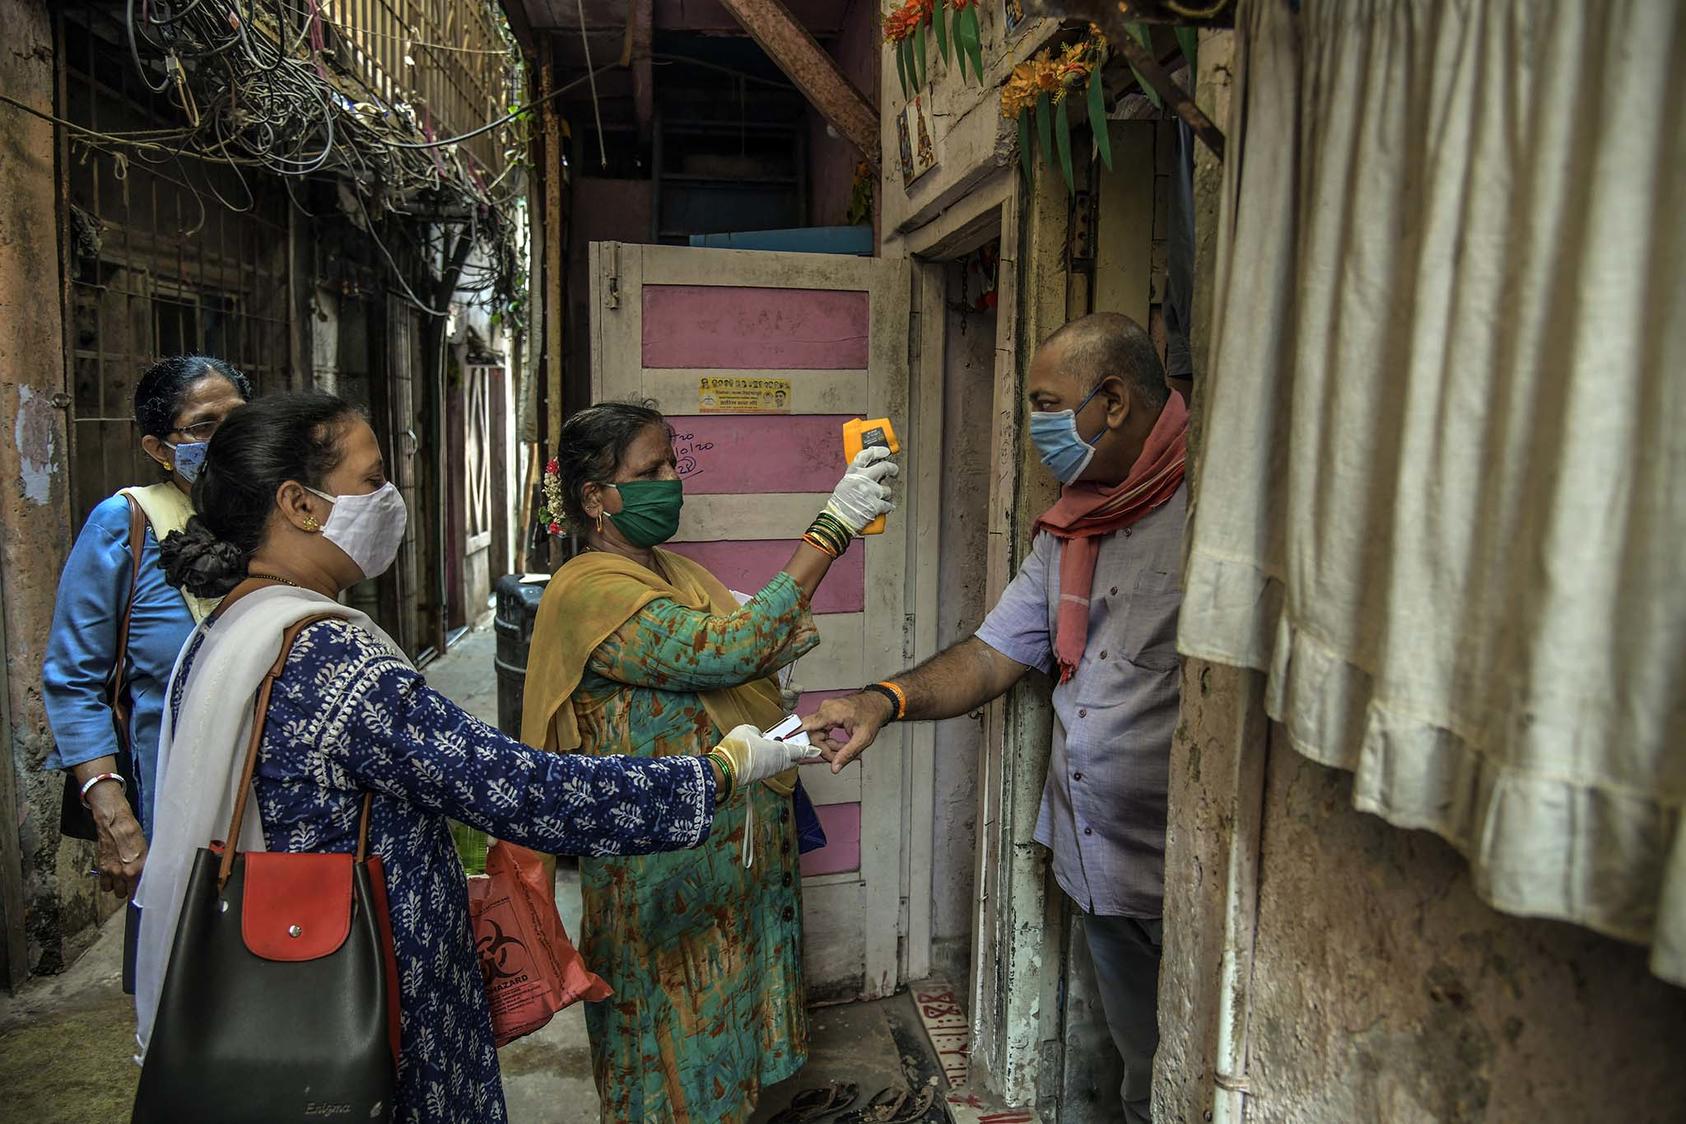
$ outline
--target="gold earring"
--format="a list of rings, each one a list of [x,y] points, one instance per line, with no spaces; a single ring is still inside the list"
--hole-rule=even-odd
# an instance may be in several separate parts
[[[164,466],[167,472],[173,472],[175,468],[173,461],[167,461]]]
[[[597,533],[601,535],[604,531],[604,524],[605,512],[600,510],[597,515],[595,520]]]
[[[304,529],[308,532],[316,533],[321,529],[321,525],[314,516],[307,513],[304,517]]]

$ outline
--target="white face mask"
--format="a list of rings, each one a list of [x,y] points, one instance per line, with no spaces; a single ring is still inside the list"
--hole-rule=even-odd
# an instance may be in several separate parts
[[[341,549],[359,568],[367,579],[377,578],[392,565],[404,538],[407,524],[407,509],[401,494],[393,483],[389,483],[369,494],[332,496],[307,486],[307,490],[333,504],[333,509],[322,531],[323,537]]]

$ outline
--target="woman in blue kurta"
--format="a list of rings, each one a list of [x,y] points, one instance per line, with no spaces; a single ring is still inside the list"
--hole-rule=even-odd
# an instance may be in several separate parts
[[[145,911],[137,1002],[142,1049],[151,1039],[161,972],[181,903],[179,891],[194,850],[226,822],[243,755],[239,737],[207,738],[193,731],[236,728],[251,707],[259,673],[239,669],[272,665],[283,628],[324,613],[335,617],[303,628],[274,686],[252,786],[265,849],[294,852],[353,852],[364,793],[373,794],[369,845],[384,865],[400,984],[401,1046],[395,1119],[402,1121],[498,1121],[506,1119],[490,1017],[469,924],[465,879],[449,830],[449,817],[530,848],[562,853],[633,854],[695,846],[708,837],[716,807],[791,764],[797,751],[737,729],[707,754],[659,761],[563,756],[529,748],[483,724],[431,689],[372,621],[333,600],[340,592],[389,568],[404,535],[405,507],[388,482],[374,433],[354,410],[328,395],[274,397],[233,413],[216,437],[196,492],[201,515],[164,545],[169,578],[196,593],[228,600],[193,636],[171,687],[171,728],[166,732],[159,795],[162,823],[141,889]]]
[[[160,565],[160,541],[184,526],[191,511],[188,494],[208,441],[224,417],[251,396],[247,378],[222,360],[201,356],[176,356],[159,361],[143,375],[136,387],[135,416],[143,450],[166,479],[149,487],[128,488],[96,505],[75,543],[61,577],[43,672],[43,698],[56,744],[44,767],[73,770],[79,785],[104,776],[84,793],[98,833],[96,862],[103,887],[127,898],[141,870],[152,829],[152,792],[165,685],[185,640],[210,605],[169,587]],[[132,584],[134,592],[126,653],[126,693],[130,700],[129,743],[135,775],[117,778],[117,731],[106,693],[116,657],[115,645]],[[137,504],[147,517],[138,576],[134,572],[131,550],[131,503]]]

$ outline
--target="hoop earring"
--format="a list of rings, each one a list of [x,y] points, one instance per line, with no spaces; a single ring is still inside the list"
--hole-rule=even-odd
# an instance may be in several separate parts
[[[603,534],[604,530],[605,511],[600,510],[597,514],[595,521],[596,530],[599,535]]]

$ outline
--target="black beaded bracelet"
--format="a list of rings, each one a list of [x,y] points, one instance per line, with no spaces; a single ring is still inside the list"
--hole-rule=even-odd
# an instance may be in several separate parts
[[[903,704],[901,699],[887,687],[879,683],[872,683],[861,688],[861,693],[877,693],[890,702],[891,706],[891,711],[887,722],[894,722],[900,719]]]

